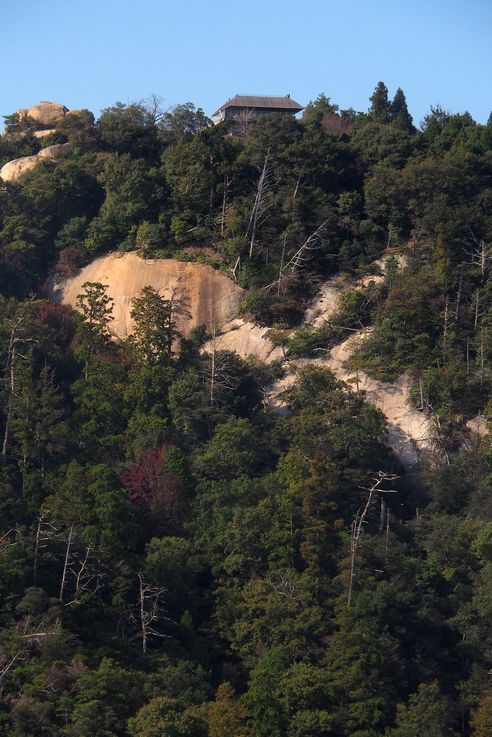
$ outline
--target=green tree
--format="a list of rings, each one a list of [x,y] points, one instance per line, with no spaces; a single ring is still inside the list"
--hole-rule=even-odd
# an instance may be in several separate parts
[[[384,83],[381,80],[376,86],[374,91],[370,99],[371,105],[369,113],[372,118],[377,122],[382,123],[388,122],[390,109],[390,104],[388,98],[388,89]]]
[[[389,119],[394,122],[403,129],[413,133],[414,130],[413,121],[408,109],[406,98],[402,89],[398,88],[390,105],[388,111]]]
[[[251,672],[247,691],[244,696],[244,702],[252,719],[253,733],[259,737],[280,737],[284,734],[286,723],[286,717],[278,687],[285,672],[289,666],[289,659],[287,655],[280,647],[266,653]]]
[[[78,332],[78,337],[80,342],[79,353],[85,364],[85,379],[88,379],[93,358],[100,351],[107,347],[110,336],[109,327],[112,317],[114,300],[107,293],[107,287],[99,282],[85,282],[82,286],[82,291],[76,299],[76,305],[82,317]]]
[[[219,685],[217,690],[214,702],[210,703],[208,707],[208,721],[209,737],[250,737],[251,733],[247,723],[247,711],[242,703],[236,696],[230,684],[226,682]]]
[[[178,141],[191,136],[209,127],[212,123],[201,108],[196,108],[193,103],[189,102],[176,105],[164,114],[159,124],[159,128],[164,132],[166,140],[173,141]]]
[[[207,733],[206,723],[198,714],[194,714],[191,709],[185,710],[177,700],[162,695],[153,699],[139,710],[136,715],[129,720],[128,727],[131,737],[206,737]]]
[[[420,684],[418,692],[411,695],[407,705],[398,704],[397,708],[396,727],[386,730],[387,737],[420,737],[424,732],[427,737],[456,737],[457,733],[452,729],[453,711],[448,700],[441,696],[437,682],[433,682],[429,684]],[[477,736],[482,734],[478,731]]]
[[[177,327],[177,320],[187,314],[184,300],[178,290],[172,289],[169,298],[162,296],[152,286],[146,286],[138,297],[132,300],[131,316],[134,321],[134,328],[131,342],[135,347],[140,360],[147,365],[160,364],[171,359],[173,352],[173,347],[180,334]]]

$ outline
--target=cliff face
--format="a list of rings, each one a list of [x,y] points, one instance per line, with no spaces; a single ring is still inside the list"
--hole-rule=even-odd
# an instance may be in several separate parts
[[[349,359],[368,333],[366,328],[352,334],[326,354],[315,358],[290,359],[269,339],[268,329],[237,318],[237,313],[244,291],[229,278],[207,266],[170,260],[144,260],[134,253],[114,253],[96,260],[86,267],[75,277],[58,284],[54,289],[55,298],[75,308],[77,295],[81,293],[84,281],[100,282],[108,286],[108,293],[114,300],[114,318],[110,329],[115,337],[123,338],[132,333],[131,302],[148,284],[165,296],[172,289],[177,289],[187,305],[189,316],[180,318],[179,329],[186,335],[192,327],[199,325],[219,329],[215,339],[205,344],[203,350],[210,352],[214,349],[236,351],[243,359],[252,356],[263,362],[280,361],[283,365],[284,377],[270,386],[265,402],[278,412],[283,413],[290,411],[288,391],[296,381],[300,369],[311,364],[328,368],[354,391],[360,391],[368,402],[379,408],[386,416],[388,423],[388,443],[406,467],[414,466],[422,455],[432,454],[435,449],[435,432],[431,419],[413,407],[409,400],[410,381],[404,375],[393,383],[374,380],[362,371],[355,373],[349,368]],[[331,317],[336,310],[340,293],[349,286],[362,289],[369,280],[378,282],[384,278],[384,264],[375,262],[376,273],[348,285],[336,277],[324,283],[305,314],[304,322],[305,326],[318,326]]]
[[[186,335],[195,326],[204,325],[209,329],[214,326],[219,328],[230,321],[236,316],[244,291],[229,278],[206,265],[181,262],[169,259],[157,260],[144,260],[134,253],[113,254],[97,259],[83,269],[78,275],[55,286],[54,291],[55,298],[72,307],[76,307],[76,299],[85,282],[99,282],[108,286],[108,295],[114,299],[113,320],[110,331],[118,338],[124,338],[132,332],[133,322],[130,316],[132,300],[139,295],[144,287],[151,286],[164,296],[169,295],[172,288],[177,290],[190,316],[180,318],[178,328]]]

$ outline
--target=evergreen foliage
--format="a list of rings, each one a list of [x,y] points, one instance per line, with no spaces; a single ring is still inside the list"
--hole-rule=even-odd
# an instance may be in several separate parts
[[[416,130],[400,87],[391,99],[382,81],[371,96],[369,112],[341,111],[324,93],[307,106],[303,119],[265,115],[235,139],[188,102],[163,113],[157,99],[106,108],[96,122],[88,112],[59,123],[56,136],[73,144],[72,158],[43,164],[0,190],[0,731],[1,737],[224,737],[484,737],[491,734],[492,450],[490,436],[469,435],[465,423],[476,415],[490,416],[492,401],[492,127],[435,106]],[[193,260],[219,267],[248,291],[242,307],[294,355],[318,356],[356,330],[370,328],[353,366],[385,381],[408,375],[413,404],[438,427],[441,456],[408,475],[388,447],[385,416],[321,366],[304,368],[290,394],[290,415],[276,416],[263,402],[265,387],[275,371],[223,350],[202,354],[203,326],[184,338],[179,329],[188,307],[180,288],[161,295],[148,285],[132,302],[134,334],[120,343],[109,334],[113,302],[104,283],[86,282],[74,313],[46,296],[46,279],[54,271],[68,277],[95,256],[114,249],[136,250],[145,257]],[[344,291],[330,325],[293,331],[320,280],[333,275],[354,281],[363,275],[365,288]],[[10,115],[0,142],[0,163],[39,151],[34,123]],[[367,492],[376,474],[385,473],[396,493]],[[371,263],[386,259],[385,278],[371,284]],[[354,529],[367,503],[355,556]]]

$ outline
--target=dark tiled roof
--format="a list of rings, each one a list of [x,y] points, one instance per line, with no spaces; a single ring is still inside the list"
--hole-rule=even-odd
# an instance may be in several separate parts
[[[213,115],[217,115],[220,111],[230,107],[255,108],[270,108],[273,110],[291,110],[297,112],[301,111],[304,107],[288,96],[254,96],[236,95],[221,106]]]

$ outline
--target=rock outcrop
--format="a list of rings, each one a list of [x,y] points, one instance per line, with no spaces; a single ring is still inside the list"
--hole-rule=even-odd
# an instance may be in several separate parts
[[[23,108],[18,110],[18,114],[22,118],[28,117],[43,126],[54,128],[57,122],[63,119],[68,111],[68,108],[61,104],[56,102],[46,101],[42,101],[26,109]]]
[[[285,358],[285,354],[281,347],[276,346],[268,337],[269,328],[260,326],[238,318],[222,326],[222,333],[215,338],[215,348],[221,350],[227,350],[236,352],[243,359],[253,356],[260,361],[267,364],[273,361],[280,361]],[[204,352],[210,351],[212,346],[212,340],[204,344]]]
[[[0,178],[5,182],[10,182],[15,181],[20,177],[26,173],[33,170],[42,160],[57,160],[68,157],[72,150],[72,146],[69,142],[62,144],[55,144],[42,149],[38,154],[31,156],[18,158],[6,163],[0,170]]]
[[[243,358],[252,356],[265,363],[281,361],[285,372],[283,377],[272,384],[267,393],[266,402],[276,411],[285,415],[289,410],[288,390],[295,384],[302,369],[310,364],[328,368],[354,391],[360,392],[367,401],[380,409],[388,420],[388,442],[404,465],[410,468],[424,455],[434,453],[436,433],[431,419],[411,405],[409,398],[410,379],[404,375],[394,382],[384,382],[373,379],[361,371],[355,371],[350,368],[350,358],[371,331],[366,329],[357,331],[325,354],[315,358],[288,359],[282,350],[268,338],[269,329],[236,317],[244,291],[228,278],[207,266],[170,260],[144,260],[134,253],[122,254],[114,253],[96,260],[83,269],[79,275],[61,283],[53,289],[55,296],[66,304],[76,307],[76,299],[86,281],[100,282],[108,286],[108,293],[114,300],[114,319],[111,326],[112,334],[121,339],[132,333],[131,302],[145,286],[150,285],[164,295],[172,288],[177,288],[188,301],[189,317],[181,319],[179,327],[186,335],[193,326],[204,324],[209,329],[215,326],[219,331],[215,339],[215,348],[233,350]],[[346,288],[361,288],[371,281],[381,281],[384,277],[384,264],[378,261],[376,273],[350,283],[336,277],[324,283],[305,314],[304,324],[313,327],[319,326],[336,312],[339,294]],[[204,352],[212,351],[212,340],[203,347]]]
[[[139,295],[145,286],[151,286],[164,296],[169,295],[171,289],[177,289],[186,305],[190,317],[182,316],[178,321],[178,328],[186,335],[195,326],[204,325],[209,329],[214,326],[220,327],[229,322],[235,317],[245,291],[239,287],[229,278],[206,265],[181,262],[169,259],[154,260],[141,258],[135,253],[112,253],[94,261],[83,269],[78,275],[55,286],[53,290],[54,297],[66,304],[76,307],[76,300],[85,282],[99,282],[108,286],[107,294],[114,300],[113,317],[110,329],[115,337],[124,338],[131,334],[133,327],[133,322],[130,315],[132,300]]]
[[[47,129],[43,130],[34,131],[33,134],[34,138],[42,139],[55,133],[56,133],[56,129]]]
[[[37,154],[32,156],[23,157],[7,162],[0,170],[0,178],[5,182],[11,182],[16,180],[24,174],[34,169],[38,165],[39,161]]]
[[[480,414],[469,420],[466,424],[467,427],[470,432],[480,437],[484,437],[489,434],[488,422],[488,418],[484,415]]]

